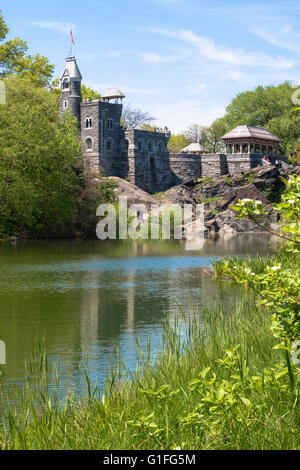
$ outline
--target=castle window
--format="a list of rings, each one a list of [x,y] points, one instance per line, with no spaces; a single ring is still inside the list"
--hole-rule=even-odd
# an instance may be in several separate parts
[[[88,118],[85,120],[86,128],[92,128],[92,118]]]
[[[68,101],[64,101],[64,105],[63,103],[65,110],[68,106]]]
[[[162,153],[162,145],[160,142],[158,145],[158,152],[161,153]]]
[[[110,130],[114,129],[113,128],[113,119],[108,119],[107,122],[107,128]]]
[[[148,148],[149,152],[152,152],[153,147],[151,142],[148,143]]]
[[[86,149],[88,151],[92,151],[93,149],[93,142],[91,138],[87,138],[85,141]]]
[[[138,149],[141,153],[143,149],[143,145],[142,141],[139,141],[138,144]]]
[[[108,152],[112,151],[112,149],[113,143],[111,138],[107,140],[106,145],[106,149]]]
[[[67,78],[63,80],[63,89],[68,89],[69,87],[69,81]]]

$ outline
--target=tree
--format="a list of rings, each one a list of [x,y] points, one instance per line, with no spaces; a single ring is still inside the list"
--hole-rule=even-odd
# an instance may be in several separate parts
[[[61,119],[58,113],[59,102],[57,96],[49,91],[34,84],[29,80],[22,79],[18,77],[12,77],[5,80],[7,94],[6,105],[0,107],[0,237],[19,234],[24,232],[34,234],[45,235],[62,234],[67,233],[73,220],[77,194],[80,190],[81,178],[80,159],[81,147],[78,141],[77,121],[69,112]]]
[[[194,125],[189,126],[184,132],[185,137],[193,143],[198,143],[202,144],[203,143],[204,131],[204,127],[197,124],[192,124]]]
[[[142,126],[151,124],[151,122],[155,121],[155,118],[150,115],[150,113],[142,111],[143,110],[138,109],[134,109],[130,107],[130,105],[128,105],[128,106],[123,108],[122,120],[122,124],[128,129],[141,128]]]
[[[85,99],[89,101],[101,99],[101,95],[97,92],[91,88],[87,87],[83,84],[82,84],[81,88],[82,100],[86,100]]]
[[[252,289],[260,299],[260,304],[265,306],[270,310],[274,335],[280,341],[275,349],[283,349],[285,352],[288,372],[292,389],[294,389],[294,378],[289,353],[294,353],[296,346],[299,354],[300,346],[300,269],[291,268],[288,263],[286,267],[280,263],[274,264],[266,264],[263,272],[255,272],[257,268],[247,260],[238,261],[233,259],[228,259],[223,262],[222,274],[231,278],[238,284],[243,284]],[[274,207],[280,213],[281,230],[275,232],[266,225],[262,225],[261,218],[267,213],[261,201],[249,199],[238,200],[238,205],[231,207],[238,212],[237,220],[247,217],[254,221],[258,226],[278,237],[285,242],[281,249],[295,256],[299,256],[300,250],[300,176],[292,176],[286,182],[286,188],[280,203]]]
[[[143,130],[147,130],[151,132],[154,132],[156,128],[156,127],[150,124],[145,124],[140,127],[142,131]]]
[[[300,165],[300,140],[298,140],[291,151],[290,159],[292,163],[299,165]]]
[[[54,65],[50,64],[47,58],[38,54],[34,55],[28,55],[28,46],[26,42],[18,37],[5,42],[9,30],[3,18],[3,16],[0,12],[0,79],[2,79],[12,75],[17,75],[30,80],[41,86],[50,86],[51,80],[53,75]]]
[[[180,134],[172,134],[169,140],[168,147],[169,151],[175,153],[179,153],[181,150],[192,142],[191,139],[186,137],[183,133],[178,133]]]
[[[300,137],[300,111],[290,112],[293,107],[292,99],[292,95],[295,91],[289,82],[285,82],[277,86],[259,86],[254,90],[241,93],[237,95],[227,107],[225,116],[227,131],[238,125],[246,125],[266,128],[282,139],[281,150],[283,154],[287,154],[293,149],[295,144]]]
[[[224,118],[218,118],[213,122],[211,126],[208,127],[203,130],[203,135],[202,140],[204,145],[206,149],[214,153],[220,152],[224,146],[223,141],[222,143],[221,138],[226,132],[226,122]]]

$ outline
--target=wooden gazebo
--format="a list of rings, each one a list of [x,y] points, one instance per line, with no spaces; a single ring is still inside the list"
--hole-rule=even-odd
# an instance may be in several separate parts
[[[263,128],[258,128],[245,125],[238,126],[223,136],[222,139],[225,145],[225,153],[232,153],[230,154],[239,153],[239,154],[246,153],[260,154],[262,155],[271,156],[278,155],[278,150],[281,139],[280,139],[269,131]]]

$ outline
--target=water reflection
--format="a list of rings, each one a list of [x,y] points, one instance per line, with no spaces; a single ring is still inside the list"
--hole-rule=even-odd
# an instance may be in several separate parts
[[[35,342],[44,336],[51,361],[59,362],[62,391],[79,385],[81,374],[77,366],[83,362],[84,353],[88,356],[92,378],[101,382],[115,355],[114,344],[119,347],[121,356],[130,367],[135,367],[135,344],[138,337],[144,345],[149,335],[155,348],[161,331],[161,321],[165,318],[171,319],[180,313],[178,305],[187,313],[198,315],[203,307],[219,299],[220,287],[200,269],[209,265],[212,258],[225,255],[266,253],[272,250],[268,236],[245,235],[206,241],[201,251],[185,251],[185,242],[117,242],[105,243],[97,241],[72,241],[34,242],[13,246],[0,246],[0,339],[5,341],[7,349],[7,364],[5,370],[7,383],[22,384],[24,379],[24,361],[30,359]]]

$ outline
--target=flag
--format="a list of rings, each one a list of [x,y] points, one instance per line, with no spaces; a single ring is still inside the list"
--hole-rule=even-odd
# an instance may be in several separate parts
[[[70,32],[70,37],[72,44],[75,44],[74,38],[72,33],[72,29]]]

